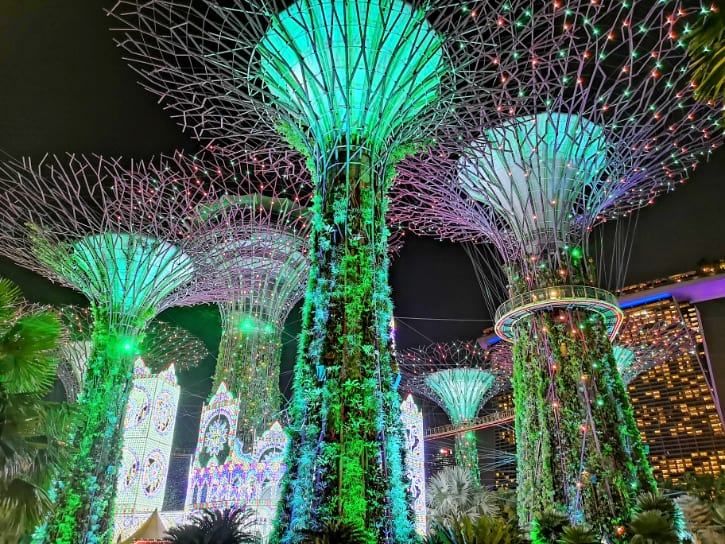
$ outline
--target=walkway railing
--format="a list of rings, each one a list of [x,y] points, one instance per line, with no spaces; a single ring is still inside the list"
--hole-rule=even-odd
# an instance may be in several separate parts
[[[514,418],[514,409],[494,412],[468,421],[462,424],[452,424],[433,427],[425,430],[425,440],[429,440],[441,438],[476,430],[503,425],[512,422]]]

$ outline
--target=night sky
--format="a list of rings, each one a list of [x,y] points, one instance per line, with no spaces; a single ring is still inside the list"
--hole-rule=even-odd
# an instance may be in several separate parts
[[[125,65],[108,29],[114,22],[102,12],[114,1],[0,0],[0,151],[17,157],[28,155],[39,160],[45,153],[77,152],[141,158],[181,148],[191,152],[198,147],[173,123],[151,95],[138,86],[136,74]],[[391,272],[400,347],[454,339],[476,338],[491,322],[471,264],[460,247],[427,239],[411,238],[394,262]],[[641,212],[628,275],[628,283],[695,269],[698,260],[725,257],[725,151],[721,150],[710,164],[702,166],[689,182]],[[178,424],[189,429],[180,445],[193,447],[201,402],[209,390],[213,359],[206,364],[181,376],[183,420]],[[84,297],[61,288],[5,262],[0,262],[0,273],[18,281],[28,299],[52,303],[84,303]],[[219,337],[219,318],[215,307],[169,310],[162,315],[202,337],[215,354]],[[294,354],[299,322],[299,307],[293,311],[287,325],[283,370],[287,369]],[[725,303],[707,308],[707,331],[721,339],[725,324]],[[719,342],[713,355],[725,366],[725,342]]]

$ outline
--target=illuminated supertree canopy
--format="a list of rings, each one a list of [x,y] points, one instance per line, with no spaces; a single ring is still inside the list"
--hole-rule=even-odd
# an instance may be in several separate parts
[[[161,159],[158,163],[133,163],[126,168],[117,160],[71,156],[67,158],[47,158],[35,165],[30,160],[0,162],[0,201],[4,211],[0,220],[0,253],[20,265],[83,293],[89,299],[93,322],[91,354],[87,361],[85,384],[78,399],[79,411],[71,435],[73,461],[59,476],[54,490],[57,506],[50,518],[34,535],[35,541],[72,544],[99,542],[106,538],[120,452],[122,418],[131,386],[133,365],[147,322],[165,308],[204,300],[206,276],[198,274],[194,265],[195,253],[205,251],[191,236],[195,222],[187,220],[193,206],[215,196],[215,189],[178,179]]]
[[[304,296],[310,266],[308,252],[311,216],[302,202],[309,200],[309,191],[297,190],[310,175],[305,172],[294,173],[295,164],[281,156],[276,159],[279,164],[286,163],[285,177],[291,181],[296,178],[300,183],[290,183],[286,187],[264,171],[269,163],[259,159],[253,170],[248,170],[245,165],[208,156],[201,159],[177,158],[174,170],[201,178],[211,176],[215,181],[234,188],[236,195],[227,195],[205,207],[197,209],[197,214],[204,225],[197,230],[196,236],[209,248],[200,266],[207,270],[220,310],[222,326],[222,336],[212,390],[216,390],[223,381],[239,403],[238,436],[247,449],[278,418],[281,407],[279,380],[283,327],[291,309]]]
[[[412,228],[421,233],[454,240],[492,243],[503,259],[510,298],[496,312],[496,333],[514,344],[514,392],[518,457],[518,508],[524,526],[546,508],[558,508],[576,522],[592,523],[608,542],[620,542],[637,493],[655,488],[622,380],[617,371],[610,341],[616,334],[624,317],[613,294],[597,287],[597,274],[588,241],[593,226],[609,220],[625,218],[685,180],[698,164],[706,160],[723,138],[718,104],[696,102],[685,50],[693,13],[703,11],[699,4],[636,1],[624,3],[555,3],[540,8],[556,16],[540,17],[537,10],[500,18],[499,26],[517,26],[527,45],[507,50],[493,44],[486,51],[499,65],[499,90],[479,102],[478,123],[464,133],[452,131],[447,140],[461,142],[455,153],[433,152],[424,160],[409,161],[399,166],[400,217],[412,220]],[[558,47],[541,47],[536,37],[555,34],[563,38]],[[618,261],[613,268],[621,279],[624,267]]]
[[[473,91],[484,93],[486,66],[477,64],[482,46],[481,30],[496,26],[489,5],[473,11],[464,4],[367,0],[352,2],[301,0],[282,8],[281,2],[239,1],[222,6],[215,2],[184,3],[120,1],[111,13],[123,22],[118,41],[132,65],[143,77],[145,85],[201,140],[231,156],[262,146],[290,146],[307,159],[313,188],[310,279],[303,312],[303,327],[290,408],[292,424],[287,476],[275,538],[285,542],[299,542],[302,530],[314,529],[335,518],[367,531],[371,542],[408,542],[412,535],[412,514],[405,501],[402,464],[402,432],[399,421],[399,400],[394,390],[389,328],[391,313],[386,225],[387,191],[394,167],[406,154],[431,141],[459,98]]]
[[[184,329],[165,321],[153,320],[148,324],[138,347],[138,355],[148,361],[146,365],[152,373],[157,373],[173,364],[177,370],[187,370],[195,367],[210,354],[202,341]],[[67,306],[57,309],[63,324],[69,334],[68,341],[59,346],[61,362],[58,368],[58,375],[63,384],[68,401],[75,402],[83,387],[87,365],[92,353],[93,316],[90,308]]]
[[[474,419],[483,405],[504,388],[508,388],[509,377],[506,367],[498,367],[501,357],[492,358],[489,350],[481,347],[475,342],[458,341],[444,344],[432,344],[422,348],[414,348],[398,351],[397,360],[401,370],[401,388],[406,391],[427,397],[440,406],[449,416],[453,425],[464,424]],[[474,432],[456,434],[455,452],[457,464],[471,471],[476,482],[480,482],[480,474],[476,438]]]

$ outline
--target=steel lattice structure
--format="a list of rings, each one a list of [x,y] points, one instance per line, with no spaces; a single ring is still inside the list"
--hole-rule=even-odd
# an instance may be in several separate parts
[[[139,345],[138,352],[152,373],[159,373],[173,363],[178,372],[195,367],[210,354],[203,342],[185,329],[164,321],[153,320],[148,325]],[[66,306],[58,309],[62,322],[69,335],[69,339],[60,346],[60,361],[57,372],[59,378],[63,384],[67,400],[74,403],[83,388],[88,361],[92,354],[93,317],[90,308]]]
[[[292,147],[303,155],[312,174],[314,224],[311,232],[312,264],[303,320],[303,331],[290,411],[293,421],[287,480],[276,537],[285,542],[299,542],[302,529],[315,529],[333,517],[369,531],[371,542],[407,542],[412,536],[412,516],[403,499],[402,440],[390,353],[389,327],[391,308],[387,274],[387,191],[394,165],[409,152],[430,141],[468,94],[485,92],[490,60],[480,57],[484,34],[495,27],[495,10],[485,2],[475,8],[454,2],[356,1],[301,0],[290,5],[264,0],[236,1],[223,5],[210,0],[198,3],[120,1],[111,13],[123,22],[118,42],[148,89],[199,139],[233,157],[260,146]],[[514,43],[509,31],[497,34],[499,43]]]
[[[296,163],[283,155],[274,158],[278,168],[269,168],[269,161],[260,155],[246,164],[206,154],[200,158],[176,157],[174,169],[187,177],[210,178],[214,183],[234,188],[235,194],[227,194],[203,208],[197,208],[197,215],[206,225],[195,234],[208,249],[200,265],[206,270],[216,295],[211,301],[219,303],[222,325],[222,336],[212,390],[216,391],[222,380],[239,403],[238,436],[247,449],[278,418],[281,407],[279,376],[283,328],[290,311],[304,295],[309,274],[309,237],[311,218],[308,209],[309,191],[301,189],[307,186],[309,173],[296,170]]]
[[[400,388],[406,391],[429,398],[437,404],[447,413],[453,424],[464,424],[476,417],[481,407],[490,399],[508,386],[510,377],[505,359],[493,355],[493,350],[483,348],[475,342],[456,341],[444,344],[438,343],[419,348],[404,349],[397,353],[397,361],[400,367],[402,378]],[[470,432],[456,435],[455,452],[457,464],[470,470],[474,476],[474,481],[480,481],[480,474],[475,433]]]
[[[520,518],[524,524],[551,506],[564,510],[574,522],[591,522],[608,542],[619,542],[637,493],[655,488],[623,384],[617,372],[610,344],[624,318],[613,295],[596,287],[597,274],[589,246],[589,233],[598,223],[627,217],[660,194],[672,190],[718,147],[722,138],[720,105],[696,102],[685,50],[691,13],[701,11],[699,4],[636,1],[624,3],[557,2],[531,11],[529,19],[502,17],[498,24],[530,28],[523,36],[566,35],[559,47],[541,46],[536,39],[514,48],[518,56],[493,44],[487,51],[501,66],[493,109],[488,96],[479,100],[479,122],[462,133],[454,129],[446,140],[461,142],[454,154],[442,149],[400,166],[398,178],[401,220],[414,218],[410,225],[416,232],[454,240],[492,243],[503,258],[510,298],[496,312],[497,334],[514,343],[514,382],[519,470],[517,475]],[[539,17],[538,9],[559,12],[562,18]]]
[[[215,294],[203,268],[194,265],[207,250],[192,234],[204,224],[193,217],[194,209],[224,189],[180,179],[168,168],[168,159],[125,166],[118,160],[72,156],[67,158],[49,157],[36,164],[29,160],[0,162],[0,201],[4,211],[0,220],[0,254],[29,269],[84,294],[89,299],[93,321],[91,356],[87,364],[85,385],[79,399],[79,415],[72,433],[73,462],[59,478],[56,488],[57,508],[46,524],[36,531],[35,541],[73,543],[101,541],[109,530],[109,516],[120,452],[121,424],[130,389],[133,362],[148,321],[168,307],[196,303]]]

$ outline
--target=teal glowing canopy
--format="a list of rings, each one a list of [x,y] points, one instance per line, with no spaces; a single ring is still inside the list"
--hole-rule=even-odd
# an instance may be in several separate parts
[[[170,243],[142,236],[116,233],[107,233],[85,237],[72,244],[72,252],[68,257],[62,273],[93,301],[105,307],[114,314],[148,318],[153,316],[144,315],[150,310],[159,310],[158,306],[172,291],[191,279],[193,274],[192,260],[176,246]]]
[[[441,39],[426,21],[423,13],[398,0],[369,0],[347,1],[323,0],[299,0],[271,21],[270,26],[258,46],[262,79],[277,100],[276,107],[311,131],[318,146],[341,141],[349,144],[364,141],[383,142],[404,124],[412,123],[425,107],[438,97],[440,80],[445,68]]]
[[[471,420],[475,417],[481,405],[487,398],[487,394],[493,390],[495,383],[495,376],[491,372],[475,368],[454,368],[435,372],[426,377],[426,384],[440,399],[443,407],[451,419],[452,423],[457,424]]]
[[[608,185],[604,178],[608,145],[602,127],[577,115],[554,113],[541,113],[537,115],[515,118],[497,127],[487,130],[484,138],[473,143],[459,161],[459,182],[469,196],[496,210],[519,241],[527,245],[536,245],[544,235],[552,241],[566,241],[571,224],[582,220],[586,223],[594,217],[607,197]]]

